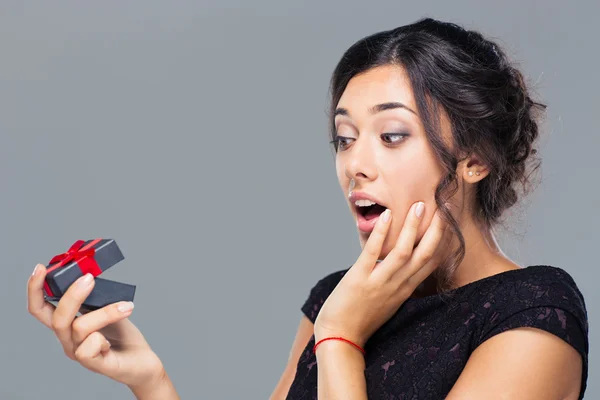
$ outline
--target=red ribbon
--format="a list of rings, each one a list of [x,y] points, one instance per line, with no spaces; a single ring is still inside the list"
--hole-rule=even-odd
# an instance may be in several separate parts
[[[95,253],[93,246],[102,239],[96,239],[84,246],[85,241],[81,240],[77,240],[68,250],[66,253],[58,254],[51,259],[47,265],[53,265],[47,269],[47,273],[49,273],[68,264],[73,261],[77,263],[83,275],[90,273],[95,277],[101,274],[103,272],[93,257]],[[44,282],[44,289],[49,296],[55,296],[47,282]]]

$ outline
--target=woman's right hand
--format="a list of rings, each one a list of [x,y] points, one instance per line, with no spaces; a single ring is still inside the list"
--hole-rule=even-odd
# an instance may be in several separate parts
[[[128,318],[132,312],[132,303],[118,302],[76,317],[84,301],[91,292],[95,282],[91,275],[79,278],[60,299],[56,308],[44,299],[43,286],[46,275],[46,267],[42,264],[38,264],[28,283],[28,311],[36,318],[49,328],[53,330],[61,344],[67,357],[78,362],[86,368],[129,386],[133,391],[149,389],[153,386],[158,386],[166,376],[161,361],[151,349],[142,334]],[[123,311],[119,306],[131,305]]]

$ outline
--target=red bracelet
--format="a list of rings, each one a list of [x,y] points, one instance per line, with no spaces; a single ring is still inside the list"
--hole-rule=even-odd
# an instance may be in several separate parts
[[[315,345],[313,348],[313,353],[316,353],[317,346],[321,343],[327,340],[340,340],[349,343],[363,353],[363,355],[367,355],[366,354],[365,350],[358,345],[349,340],[342,337],[328,337],[321,340],[317,343]]]

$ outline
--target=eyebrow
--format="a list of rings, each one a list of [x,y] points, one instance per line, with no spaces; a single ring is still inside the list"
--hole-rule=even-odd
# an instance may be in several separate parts
[[[397,102],[389,102],[378,104],[372,107],[368,110],[371,115],[387,110],[401,108],[406,110],[416,115],[418,115],[414,111],[407,106],[401,103]],[[349,111],[345,108],[340,108],[335,109],[334,118],[338,115],[349,116]]]

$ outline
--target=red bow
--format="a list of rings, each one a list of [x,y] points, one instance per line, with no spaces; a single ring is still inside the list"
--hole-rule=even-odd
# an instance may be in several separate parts
[[[96,239],[86,245],[87,249],[80,250],[86,241],[81,240],[77,240],[68,250],[66,253],[59,254],[53,257],[48,264],[47,274],[73,261],[77,262],[82,274],[90,273],[95,277],[101,274],[102,270],[94,258],[95,250],[93,246],[102,239]],[[55,296],[46,280],[44,283],[44,289],[48,296]]]
[[[86,242],[82,240],[77,240],[68,250],[66,253],[59,254],[53,257],[47,265],[51,265],[58,262],[58,264],[52,267],[57,268],[62,267],[70,262],[83,257],[92,256],[95,254],[95,249],[92,247],[82,251],[78,251],[83,245]]]

